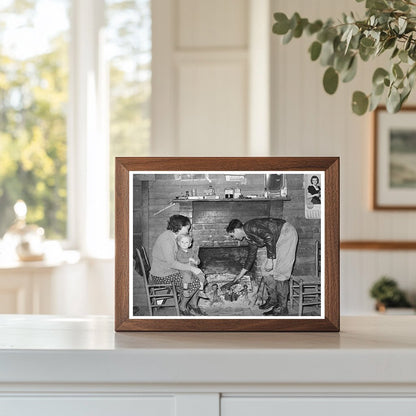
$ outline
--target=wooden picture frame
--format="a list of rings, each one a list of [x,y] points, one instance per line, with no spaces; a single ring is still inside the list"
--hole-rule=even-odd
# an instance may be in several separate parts
[[[241,158],[123,157],[116,159],[115,243],[115,331],[339,331],[339,157],[247,157]],[[235,234],[226,232],[225,226],[236,211],[242,219],[246,231],[252,217],[275,217],[272,224],[282,224],[278,239],[286,232],[281,229],[289,229],[291,220],[299,238],[292,276],[290,280],[290,301],[299,302],[299,286],[307,286],[308,280],[303,281],[303,272],[314,266],[319,280],[319,288],[313,287],[312,291],[320,295],[310,298],[322,301],[319,306],[299,308],[303,315],[277,315],[273,312],[285,310],[276,305],[272,307],[272,315],[264,316],[259,308],[259,301],[270,300],[275,280],[265,284],[263,261],[279,255],[278,240],[275,253],[270,255],[268,249],[275,246],[268,241],[267,250],[259,247],[250,278],[253,288],[244,285],[235,304],[228,289],[218,291],[219,282],[229,278],[229,272],[209,274],[204,267],[206,278],[213,278],[207,300],[202,300],[209,315],[179,315],[172,299],[164,300],[173,304],[170,312],[163,312],[163,299],[149,301],[148,286],[156,279],[144,280],[148,270],[143,259],[146,254],[141,251],[146,244],[147,257],[158,257],[160,252],[156,250],[157,235],[173,233],[172,228],[166,232],[166,224],[173,216],[187,213],[193,228],[194,245],[201,247],[220,247],[220,260],[233,264],[229,259],[230,251],[224,247],[243,247],[247,240],[235,241]],[[263,175],[267,173],[284,174],[282,182],[287,188],[270,196],[265,193]],[[305,189],[312,183],[316,187],[318,181],[313,176],[320,179],[319,201],[315,198],[314,203],[322,204],[322,218],[310,217],[311,199],[305,196]],[[178,300],[181,307],[188,301],[188,287],[182,280],[179,286],[171,285],[183,294]],[[226,199],[228,188],[233,188],[236,198],[231,200]],[[285,263],[270,260],[274,266],[272,273],[277,277],[276,265]],[[203,260],[203,264],[216,266],[215,261]],[[151,259],[153,271],[160,260]],[[218,292],[221,295],[216,306],[213,300]],[[281,294],[277,297],[284,303],[288,298]],[[250,240],[247,250],[255,243]],[[240,261],[248,261],[245,254]]]
[[[380,106],[373,113],[373,210],[416,210],[416,172],[414,168],[416,161],[416,127],[414,122],[416,114],[416,107],[405,107],[397,114],[389,114],[384,106]]]

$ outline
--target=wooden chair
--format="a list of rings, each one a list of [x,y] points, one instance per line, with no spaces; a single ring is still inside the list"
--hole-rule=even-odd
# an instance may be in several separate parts
[[[150,269],[150,263],[146,252],[143,246],[136,247],[136,269],[143,277],[146,292],[150,315],[155,317],[155,312],[164,308],[174,308],[177,316],[179,316],[179,307],[176,289],[173,283],[169,284],[155,284],[151,282]]]
[[[304,307],[313,306],[321,306],[321,284],[320,280],[321,268],[320,261],[321,257],[320,242],[315,240],[315,276],[290,277],[290,290],[289,295],[290,303],[290,307],[293,308],[294,304],[298,304],[298,315],[302,317]]]

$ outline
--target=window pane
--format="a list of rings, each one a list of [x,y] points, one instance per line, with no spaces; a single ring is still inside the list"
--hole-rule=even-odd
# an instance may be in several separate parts
[[[107,36],[107,52],[110,76],[110,219],[110,235],[114,237],[114,156],[145,156],[149,154],[150,129],[151,66],[151,0],[106,0]]]
[[[67,218],[66,165],[66,110],[68,91],[69,0],[2,0],[0,7],[0,239],[14,219],[13,206],[18,199],[22,199],[27,203],[28,209],[27,221],[45,228],[47,238],[65,238]]]

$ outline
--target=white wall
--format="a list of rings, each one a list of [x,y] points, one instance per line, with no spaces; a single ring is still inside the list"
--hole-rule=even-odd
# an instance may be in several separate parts
[[[350,0],[153,0],[153,105],[152,149],[153,155],[204,156],[242,156],[246,155],[313,156],[335,155],[341,157],[341,240],[375,239],[386,240],[414,240],[416,213],[376,212],[370,210],[371,180],[371,115],[359,117],[352,114],[350,106],[352,92],[356,89],[369,90],[373,64],[359,64],[359,77],[351,83],[342,85],[332,98],[324,93],[321,81],[324,69],[309,59],[307,51],[311,38],[294,39],[289,45],[282,46],[279,37],[264,32],[265,25],[271,30],[273,11],[283,11],[290,14],[294,11],[311,18],[339,17],[343,11],[360,10],[363,6]],[[367,294],[372,282],[384,274],[394,276],[403,288],[416,296],[416,259],[413,252],[341,251],[341,314],[362,314],[372,312],[373,303]],[[113,264],[97,261],[89,265],[88,280],[82,287],[90,294],[83,308],[73,305],[69,309],[84,313],[113,314]]]
[[[272,36],[272,83],[271,140],[272,154],[282,156],[317,156],[332,155],[341,157],[341,240],[416,240],[416,212],[373,212],[370,207],[372,168],[372,129],[371,114],[359,117],[352,114],[350,107],[352,91],[359,89],[370,93],[372,72],[378,61],[367,64],[360,61],[357,78],[348,84],[341,84],[335,96],[328,96],[322,89],[322,77],[325,69],[315,62],[311,63],[307,50],[312,40],[308,37],[293,40],[289,45],[282,45],[280,37]],[[368,290],[374,280],[385,274],[395,277],[403,288],[416,295],[415,252],[363,251],[341,251],[341,310],[343,314],[365,313],[371,312],[373,303],[368,294]],[[359,11],[358,15],[364,16],[363,5],[350,0],[290,0],[272,0],[272,12],[281,11],[291,15],[295,11],[310,19],[342,16],[342,12]],[[380,57],[377,65],[383,64]],[[410,101],[415,102],[414,94]]]

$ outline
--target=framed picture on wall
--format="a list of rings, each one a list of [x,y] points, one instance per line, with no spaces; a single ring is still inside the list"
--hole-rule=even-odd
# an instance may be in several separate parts
[[[116,269],[115,330],[123,331],[339,331],[339,158],[116,158]]]
[[[373,208],[389,210],[412,210],[416,208],[416,107],[403,108],[399,113],[393,114],[388,113],[385,107],[379,107],[374,113],[374,128],[373,153],[374,157],[373,190]]]

